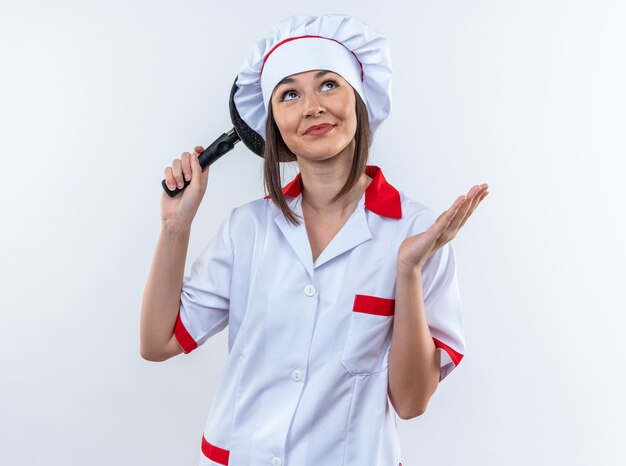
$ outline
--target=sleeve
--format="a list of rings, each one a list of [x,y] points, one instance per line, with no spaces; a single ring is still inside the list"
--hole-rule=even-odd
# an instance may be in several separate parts
[[[426,317],[432,337],[440,355],[440,383],[459,364],[465,353],[465,344],[462,305],[456,272],[456,263],[452,243],[448,242],[434,253],[426,262],[422,270],[422,277]]]
[[[230,293],[234,257],[230,231],[231,219],[236,208],[233,208],[213,239],[201,253],[192,265],[190,275],[184,276],[180,299],[180,307],[174,330],[174,334],[184,353],[189,353],[201,345],[209,338],[223,329],[227,326],[229,317]]]

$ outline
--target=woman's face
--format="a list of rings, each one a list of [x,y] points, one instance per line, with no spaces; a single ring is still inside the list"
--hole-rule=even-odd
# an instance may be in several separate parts
[[[283,139],[288,148],[299,158],[314,160],[322,160],[336,155],[345,150],[352,155],[357,123],[355,107],[356,102],[353,88],[338,73],[322,70],[313,70],[292,75],[285,78],[276,86],[272,95],[272,106],[273,116]],[[328,131],[319,131],[307,132],[312,126],[327,125]]]

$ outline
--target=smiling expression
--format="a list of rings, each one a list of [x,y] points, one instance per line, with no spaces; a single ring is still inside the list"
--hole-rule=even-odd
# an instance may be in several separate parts
[[[356,101],[353,88],[338,73],[322,70],[313,70],[292,75],[285,78],[276,86],[272,95],[272,109],[275,122],[287,147],[299,158],[320,160],[335,156],[344,151],[352,154],[357,124],[355,107]],[[331,124],[333,129],[327,130],[307,132],[312,126]]]

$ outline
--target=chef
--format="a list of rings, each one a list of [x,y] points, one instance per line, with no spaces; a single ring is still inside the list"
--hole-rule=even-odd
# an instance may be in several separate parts
[[[196,158],[202,146],[174,161],[164,174],[170,190],[190,179],[189,187],[173,199],[163,194],[161,209],[163,227],[142,304],[141,353],[148,360],[164,360],[182,352],[189,353],[228,326],[229,357],[215,393],[201,441],[200,465],[269,466],[375,466],[402,465],[395,418],[410,419],[423,413],[438,384],[461,362],[465,352],[461,298],[451,241],[487,193],[487,184],[476,185],[440,215],[396,188],[384,175],[381,167],[368,163],[369,150],[377,130],[391,109],[391,65],[387,38],[367,25],[345,15],[297,15],[274,24],[270,35],[252,47],[239,73],[234,102],[244,122],[264,139],[264,179],[267,195],[231,209],[213,239],[194,262],[189,276],[182,276],[191,223],[207,187],[208,169],[203,172]],[[279,167],[286,162],[297,162],[299,173],[283,186]]]

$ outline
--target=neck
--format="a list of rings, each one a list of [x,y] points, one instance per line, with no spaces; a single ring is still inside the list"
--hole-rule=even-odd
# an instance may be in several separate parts
[[[349,175],[350,165],[337,166],[329,163],[325,165],[301,166],[301,173],[303,185],[302,192],[302,206],[319,214],[334,215],[341,215],[353,211],[372,179],[363,172],[351,191],[335,202],[330,202],[344,185]]]

